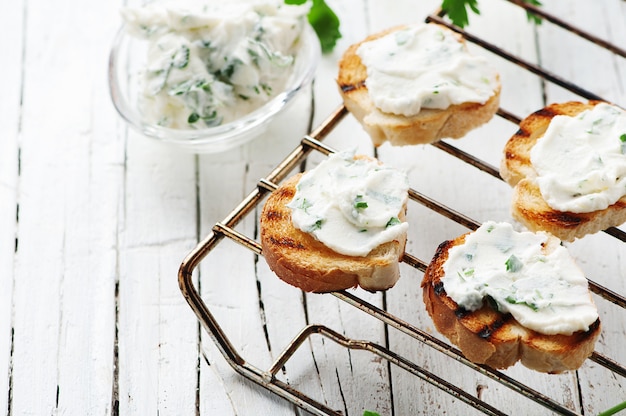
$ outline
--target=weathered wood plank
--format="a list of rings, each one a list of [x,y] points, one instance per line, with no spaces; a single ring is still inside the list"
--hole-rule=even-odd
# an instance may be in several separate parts
[[[99,52],[108,49],[108,35],[112,34],[107,20],[102,18],[111,9],[74,5],[73,14],[68,12],[70,5],[29,2],[24,9],[24,24],[29,30],[25,38],[23,77],[13,79],[23,86],[20,143],[20,169],[18,199],[20,214],[17,237],[23,244],[17,248],[13,305],[14,317],[14,348],[12,360],[11,410],[24,414],[49,414],[57,412],[88,412],[103,413],[110,411],[113,367],[114,315],[114,271],[117,188],[108,182],[120,177],[119,163],[115,158],[115,139],[110,144],[94,141],[113,131],[105,127],[115,119],[109,106],[104,75],[106,57]],[[84,36],[73,36],[68,27],[81,32]]]
[[[15,36],[0,36],[0,48],[5,56],[6,61],[14,64],[0,66],[0,78],[9,81],[5,86],[5,92],[0,95],[0,112],[4,127],[0,157],[0,286],[0,355],[0,411],[8,413],[11,370],[11,362],[13,319],[14,256],[16,251],[17,213],[17,198],[19,182],[19,142],[21,99],[21,79],[23,67],[22,50],[26,30],[23,25],[24,2],[18,1],[3,4],[0,8],[0,26]]]
[[[175,151],[131,132],[128,140],[120,238],[119,279],[119,389],[120,413],[159,414],[193,413],[195,408],[195,392],[197,385],[198,348],[197,343],[198,323],[180,294],[176,279],[177,269],[185,253],[195,245],[197,239],[196,218],[196,159],[194,155]]]

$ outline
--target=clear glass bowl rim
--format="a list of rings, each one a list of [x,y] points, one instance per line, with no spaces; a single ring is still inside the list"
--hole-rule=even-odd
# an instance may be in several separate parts
[[[130,75],[120,65],[125,64],[125,59],[121,57],[121,53],[127,53],[128,42],[141,40],[133,39],[127,32],[124,23],[117,31],[110,51],[108,65],[108,79],[110,96],[117,112],[129,125],[147,136],[166,143],[178,144],[192,148],[197,147],[206,149],[212,146],[219,150],[231,148],[248,141],[262,133],[262,127],[287,106],[301,89],[312,82],[321,56],[321,48],[316,33],[310,25],[306,22],[301,38],[302,45],[297,55],[294,70],[284,90],[278,94],[261,107],[239,119],[219,126],[201,129],[192,129],[188,130],[168,128],[144,122],[137,109],[128,101],[126,93],[122,88],[120,77]]]

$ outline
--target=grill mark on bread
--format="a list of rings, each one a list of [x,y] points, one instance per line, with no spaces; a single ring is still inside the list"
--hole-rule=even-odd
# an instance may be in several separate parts
[[[434,293],[439,296],[446,295],[446,293],[444,287],[443,282],[439,281],[433,285]]]
[[[283,213],[279,211],[275,210],[270,210],[266,211],[264,220],[273,222],[277,221],[281,221],[283,218]]]
[[[595,334],[595,332],[599,330],[600,328],[600,322],[599,318],[589,327],[588,331],[581,331],[580,334],[579,338],[581,341],[586,339],[590,337]]]
[[[544,118],[551,119],[556,116],[560,114],[560,112],[555,111],[549,106],[536,111],[532,114],[540,118]]]
[[[557,221],[562,226],[567,228],[571,228],[576,227],[590,220],[589,215],[579,215],[569,212],[565,212],[555,211],[550,213],[549,212],[549,217]]]
[[[514,135],[521,138],[525,138],[530,137],[530,132],[522,127],[520,127],[516,133]]]
[[[362,81],[355,84],[342,84],[341,83],[340,88],[344,93],[348,93],[365,87],[365,81]]]
[[[481,331],[479,331],[477,335],[481,338],[487,340],[493,338],[497,338],[497,334],[502,330],[508,330],[505,328],[505,324],[512,319],[512,315],[506,314],[496,319],[490,324],[486,324]]]
[[[273,245],[284,247],[291,249],[300,250],[306,250],[306,247],[302,243],[298,242],[291,238],[287,237],[282,237],[276,238],[270,235],[269,240]]]
[[[471,312],[461,306],[457,306],[459,307],[454,311],[455,316],[459,319],[461,319],[469,315]],[[443,295],[447,296],[444,291]]]

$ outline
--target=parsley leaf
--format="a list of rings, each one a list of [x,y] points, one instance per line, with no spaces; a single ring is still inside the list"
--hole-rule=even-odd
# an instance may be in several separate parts
[[[468,6],[475,14],[480,14],[478,6],[477,0],[443,0],[441,6],[442,10],[445,11],[454,24],[462,28],[469,24],[469,19],[467,9]]]
[[[402,222],[396,217],[391,217],[389,221],[386,223],[385,228],[386,228],[400,224]]]
[[[327,53],[331,52],[334,48],[338,39],[342,36],[339,29],[340,25],[339,19],[332,9],[326,4],[324,0],[312,0],[312,5],[307,17],[309,22],[315,31],[320,41],[322,52]],[[307,0],[285,0],[285,4],[298,5],[304,4]]]
[[[469,24],[468,8],[476,14],[480,14],[478,6],[478,0],[442,0],[441,8],[448,16],[454,25],[463,28]],[[537,24],[541,23],[541,18],[527,11],[527,16],[528,20]],[[538,0],[522,0],[527,3],[536,6],[542,6],[541,2]]]
[[[363,200],[363,196],[358,194],[354,202],[354,208],[358,210],[359,209],[364,209],[368,207],[368,206],[367,202]]]

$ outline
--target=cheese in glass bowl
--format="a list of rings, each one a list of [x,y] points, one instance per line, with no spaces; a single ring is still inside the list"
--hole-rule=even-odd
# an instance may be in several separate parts
[[[286,108],[296,95],[311,83],[321,54],[319,40],[307,20],[308,5],[286,5],[280,0],[238,0],[226,2],[217,0],[153,2],[141,7],[121,9],[123,24],[116,36],[109,58],[109,84],[112,100],[119,114],[133,127],[147,136],[194,152],[215,153],[234,148],[262,134],[274,116]]]

